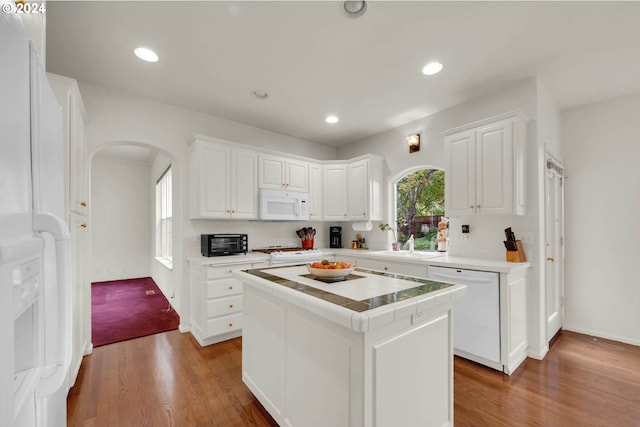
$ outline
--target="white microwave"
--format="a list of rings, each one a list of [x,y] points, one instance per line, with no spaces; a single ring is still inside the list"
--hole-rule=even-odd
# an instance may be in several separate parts
[[[260,200],[259,217],[263,220],[293,220],[300,221],[309,219],[309,210],[308,203],[309,197],[308,193],[303,193],[284,190],[280,190],[260,189]]]

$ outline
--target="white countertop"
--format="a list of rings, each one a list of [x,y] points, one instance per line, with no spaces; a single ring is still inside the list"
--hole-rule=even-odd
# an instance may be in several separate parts
[[[428,266],[429,265],[487,271],[502,273],[511,273],[530,268],[530,262],[518,263],[489,259],[451,256],[447,253],[429,252],[415,252],[413,257],[408,254],[406,250],[395,253],[388,251],[362,250],[342,249],[321,249],[324,255],[329,256],[334,254],[337,258],[341,255],[359,258],[363,258],[376,259],[415,264]]]
[[[452,256],[447,253],[429,252],[415,252],[413,257],[406,251],[401,251],[397,253],[390,251],[335,249],[324,248],[320,249],[325,257],[335,255],[338,259],[341,255],[359,258],[364,258],[384,260],[428,266],[430,265],[505,273],[514,273],[531,267],[530,262],[514,263],[504,261],[471,257],[462,257]],[[205,257],[201,256],[188,258],[188,262],[200,265],[226,265],[269,262],[271,258],[269,254],[257,252],[250,252],[245,254],[211,257]]]

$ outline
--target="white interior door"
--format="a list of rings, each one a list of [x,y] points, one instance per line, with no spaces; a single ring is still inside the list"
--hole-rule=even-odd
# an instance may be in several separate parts
[[[564,272],[564,249],[563,245],[564,237],[564,194],[562,168],[556,161],[547,161],[545,193],[546,205],[545,219],[546,231],[545,275],[546,291],[546,315],[547,319],[546,332],[547,341],[551,340],[564,324],[564,288],[563,284]]]

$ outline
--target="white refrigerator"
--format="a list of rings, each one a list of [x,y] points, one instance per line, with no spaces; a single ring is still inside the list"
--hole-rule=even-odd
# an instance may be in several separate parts
[[[0,427],[65,426],[67,386],[65,378],[69,369],[71,348],[69,229],[63,219],[65,212],[64,169],[64,149],[62,139],[62,114],[21,20],[14,14],[0,13],[0,393]]]

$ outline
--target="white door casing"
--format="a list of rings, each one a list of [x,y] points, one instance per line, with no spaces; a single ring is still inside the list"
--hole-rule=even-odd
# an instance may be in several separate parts
[[[546,338],[548,342],[562,328],[564,321],[564,262],[564,179],[562,167],[554,160],[548,160],[545,179],[545,260],[546,326]]]

